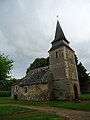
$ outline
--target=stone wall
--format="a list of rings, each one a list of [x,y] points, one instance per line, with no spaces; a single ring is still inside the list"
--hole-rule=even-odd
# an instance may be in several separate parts
[[[64,50],[66,55],[63,55],[67,57],[63,60],[66,62],[66,69],[68,73],[67,72],[68,76],[67,74],[67,79],[69,80],[70,84],[70,95],[72,99],[76,98],[75,97],[74,93],[75,95],[74,90],[74,85],[76,85],[78,94],[79,97],[80,95],[80,88],[78,76],[76,64],[75,60],[74,51],[71,50],[66,47],[64,47]]]
[[[78,93],[79,96],[80,94],[80,90],[78,77],[76,65],[74,55],[74,51],[70,48],[65,46],[61,46],[61,47],[56,49],[49,52],[50,68],[51,73],[52,71],[53,77],[53,88],[55,99],[58,100],[65,99],[63,100],[67,99],[70,100],[75,99],[74,86],[75,85],[76,85]]]
[[[36,69],[31,71],[27,74],[26,75],[19,83],[18,85],[17,84],[13,86],[12,87],[12,97],[16,94],[18,95],[18,99],[21,99],[35,101],[46,101],[52,99],[52,93],[53,95],[52,91],[53,87],[52,89],[52,80],[51,73],[49,69],[49,66],[44,67],[38,68]],[[16,90],[16,85],[17,87],[18,86],[18,90]]]
[[[19,86],[18,93],[17,91],[18,97],[18,99],[26,100],[35,101],[46,101],[50,99],[50,96],[48,88],[48,84],[38,84],[34,85],[24,86]],[[26,86],[27,87],[27,91],[26,93],[24,89],[25,89]],[[15,85],[14,87],[11,88],[14,89],[15,89]],[[13,98],[13,95],[12,96]]]
[[[61,80],[65,79],[65,73],[64,64],[64,60],[63,55],[64,57],[63,52],[63,47],[61,47],[53,51],[50,51],[49,56],[50,64],[49,68],[50,66],[50,70],[53,74],[53,78],[54,80],[58,80],[61,79]],[[57,58],[56,55],[56,51],[57,53]]]
[[[19,86],[20,85],[16,84],[12,86],[11,89],[11,97],[14,98],[14,95],[17,95],[18,98],[19,92]]]
[[[70,89],[69,82],[66,80],[59,80],[55,81],[56,80],[52,81],[55,83],[53,83],[54,87],[54,94],[55,98],[53,99],[58,100],[66,100],[70,99],[70,95],[69,92],[70,94]]]
[[[52,72],[53,76],[53,85],[54,99],[57,100],[63,100],[70,99],[70,84],[67,77],[68,75],[69,74],[65,72],[69,69],[66,70],[66,67],[64,57],[64,48],[63,46],[61,47],[56,49],[56,50],[50,51],[49,55],[50,65],[50,71]],[[57,55],[56,57],[56,52],[57,50]]]

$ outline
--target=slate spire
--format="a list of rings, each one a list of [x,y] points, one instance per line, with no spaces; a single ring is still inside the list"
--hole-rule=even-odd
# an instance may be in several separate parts
[[[66,39],[62,29],[58,20],[57,21],[56,29],[55,36],[55,37],[53,41],[52,42],[52,43],[56,42],[60,40],[64,40],[68,43],[70,42]]]
[[[53,40],[65,39],[65,36],[60,25],[59,21],[57,19],[56,31],[55,35],[55,39]]]

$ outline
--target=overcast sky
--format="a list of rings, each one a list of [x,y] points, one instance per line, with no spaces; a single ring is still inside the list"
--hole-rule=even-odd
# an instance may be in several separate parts
[[[15,61],[14,64],[15,69],[12,72],[12,76],[18,78],[25,76],[25,73],[28,66],[32,63],[35,58],[40,57],[47,57],[48,55],[48,50],[49,50],[51,46],[50,44],[51,42],[54,38],[57,19],[56,17],[58,14],[60,23],[66,37],[70,42],[70,46],[74,49],[79,59],[87,69],[89,72],[90,70],[90,0],[0,0],[0,51],[6,55],[7,55]]]

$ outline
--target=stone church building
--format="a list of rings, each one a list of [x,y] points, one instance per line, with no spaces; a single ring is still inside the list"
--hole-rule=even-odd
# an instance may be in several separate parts
[[[11,95],[13,98],[16,94],[18,99],[35,101],[39,101],[56,100],[71,100],[76,99],[79,97],[80,93],[80,88],[79,83],[77,70],[75,61],[74,50],[69,46],[69,42],[66,38],[60,25],[59,21],[57,19],[57,22],[55,36],[54,40],[51,42],[52,46],[49,51],[49,66],[39,68],[32,70],[26,74],[26,76],[19,80],[12,86],[12,90]]]

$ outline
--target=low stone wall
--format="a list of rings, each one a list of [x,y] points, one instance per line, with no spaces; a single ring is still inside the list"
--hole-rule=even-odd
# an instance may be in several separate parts
[[[27,86],[28,90],[27,93],[24,93],[24,87],[26,86],[20,86],[19,91],[19,99],[27,100],[34,101],[46,101],[50,99],[50,96],[48,90],[48,84],[35,84],[37,85],[33,85]]]

